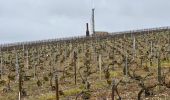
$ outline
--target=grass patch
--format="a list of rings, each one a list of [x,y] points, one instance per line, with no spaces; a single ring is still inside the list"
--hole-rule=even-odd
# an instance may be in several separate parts
[[[82,90],[83,89],[76,88],[74,89],[72,89],[64,91],[64,96],[68,96],[75,95],[81,92]]]
[[[101,88],[106,87],[106,83],[104,82],[97,82],[95,85],[96,88]]]
[[[29,100],[55,100],[55,94],[53,93],[45,93],[47,94],[43,94],[39,96],[35,97],[31,96],[30,98],[29,96]]]
[[[110,77],[115,77],[120,75],[120,72],[116,71],[110,71]]]

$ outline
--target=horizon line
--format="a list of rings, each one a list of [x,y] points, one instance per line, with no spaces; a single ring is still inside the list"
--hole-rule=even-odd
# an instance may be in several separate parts
[[[14,46],[24,45],[28,45],[37,43],[41,43],[45,42],[44,43],[48,42],[63,41],[72,40],[81,38],[85,38],[88,36],[83,35],[82,36],[78,36],[68,37],[58,38],[44,39],[40,40],[26,41],[17,42],[5,43],[0,43],[0,49],[2,48]],[[148,28],[140,29],[132,30],[122,31],[116,32],[112,32],[104,31],[107,32],[109,33],[109,35],[123,34],[130,33],[135,33],[140,32],[138,33],[143,32],[152,31],[161,30],[170,29],[170,26],[164,26],[166,27],[162,27]],[[93,37],[95,37],[91,35],[93,34],[90,34],[90,37]],[[94,36],[96,37],[100,37],[101,36]],[[97,32],[101,32],[99,31],[94,31]]]

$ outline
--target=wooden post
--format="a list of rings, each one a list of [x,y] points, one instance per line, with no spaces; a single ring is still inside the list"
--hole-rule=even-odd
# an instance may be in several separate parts
[[[77,71],[76,64],[77,58],[77,54],[78,53],[74,52],[74,72],[75,76],[74,74],[75,78],[75,86],[77,83]]]
[[[1,62],[0,67],[1,67],[0,70],[1,70],[0,75],[0,80],[2,76],[3,71],[2,73],[3,69],[2,71],[3,67],[3,63],[2,58],[2,52],[0,50],[0,57],[1,55],[0,62]]]
[[[21,92],[22,88],[21,83],[22,78],[21,80],[21,68],[19,68],[18,59],[18,55],[16,51],[16,72],[18,81],[18,85],[19,93],[18,100],[21,100],[21,94],[22,96]]]
[[[25,55],[25,47],[23,43],[23,55]]]
[[[135,59],[136,53],[136,40],[134,35],[133,37],[133,59]]]
[[[101,65],[102,59],[101,61],[102,57],[101,59],[101,54],[99,54],[99,64],[100,76],[100,81],[102,78],[102,63]]]
[[[36,65],[35,64],[33,65],[34,69],[34,80],[36,77]]]
[[[22,94],[21,95],[22,91],[21,93],[22,89],[22,85],[21,80],[22,82],[21,75],[21,68],[19,71],[19,100],[21,100]]]
[[[19,78],[19,68],[18,59],[18,55],[16,50],[16,73],[17,77],[16,80],[20,79]]]
[[[112,86],[112,100],[115,100],[115,94],[114,96],[115,92],[115,81],[113,79]]]
[[[126,77],[127,79],[128,69],[128,63],[127,52],[126,54],[126,63],[125,67]]]
[[[152,63],[152,57],[150,57],[150,68],[153,64]]]
[[[26,66],[27,70],[29,68],[29,64],[28,53],[28,49],[26,52]]]
[[[150,45],[151,47],[150,46],[151,57],[153,55],[152,51],[153,53],[153,43],[152,40]]]
[[[78,71],[79,70],[80,66],[79,58],[80,59],[78,56],[77,67]]]
[[[38,63],[36,64],[40,64],[40,51],[38,49],[38,56],[37,54],[38,58],[38,62],[37,60]]]
[[[36,69],[35,56],[33,52],[34,65],[33,63],[34,71],[34,79],[35,81],[36,73]]]
[[[1,66],[0,64],[1,68],[0,77],[1,80],[2,74],[2,56],[1,58]]]
[[[128,63],[127,59],[128,61],[127,56],[127,52],[124,59],[125,59],[125,64],[123,72],[126,77],[127,77],[127,76],[128,70],[127,72],[128,68]]]
[[[158,82],[161,83],[161,64],[160,57],[160,53],[158,53]]]
[[[59,95],[58,90],[59,92],[58,83],[58,77],[56,73],[55,77],[55,81],[56,93],[56,100],[59,100]]]

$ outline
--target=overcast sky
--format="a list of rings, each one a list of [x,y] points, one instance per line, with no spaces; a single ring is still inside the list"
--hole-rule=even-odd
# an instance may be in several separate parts
[[[22,41],[28,41],[45,39],[65,37],[76,36],[81,36],[85,34],[86,27],[84,23],[90,23],[91,15],[91,9],[93,5],[92,0],[0,0],[0,43],[6,43]],[[104,31],[113,32],[130,30],[135,29],[151,28],[155,27],[170,26],[170,0],[94,0],[96,27],[96,31]]]

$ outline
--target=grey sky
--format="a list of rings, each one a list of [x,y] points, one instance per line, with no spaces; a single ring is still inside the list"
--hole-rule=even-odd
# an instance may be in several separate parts
[[[66,37],[75,36],[80,36],[85,34],[85,27],[86,29],[85,23],[90,21],[91,16],[92,0],[0,0],[0,43],[5,43],[23,41],[39,40],[43,39],[54,38]],[[166,26],[170,26],[170,15],[169,11],[170,7],[170,0],[94,0],[95,9],[96,9],[95,15],[96,23],[96,30],[101,31],[110,31],[108,32],[122,31],[136,29],[148,28]]]

